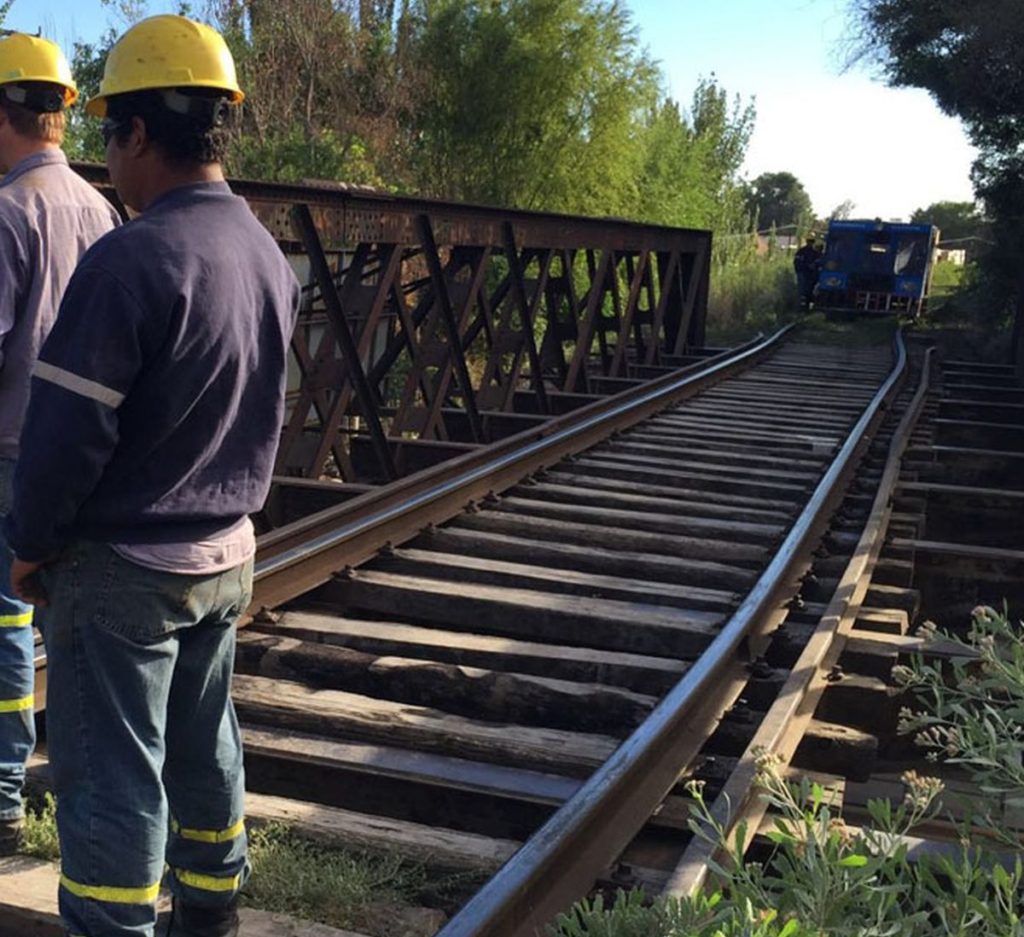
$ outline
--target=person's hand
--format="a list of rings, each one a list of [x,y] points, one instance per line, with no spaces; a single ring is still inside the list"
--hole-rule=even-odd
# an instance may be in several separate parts
[[[14,595],[22,601],[40,607],[46,607],[48,603],[48,596],[41,582],[38,573],[45,564],[38,562],[30,562],[16,558],[12,561],[11,574],[11,587]]]

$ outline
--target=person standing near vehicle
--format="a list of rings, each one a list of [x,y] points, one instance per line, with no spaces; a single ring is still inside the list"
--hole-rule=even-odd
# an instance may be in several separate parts
[[[29,397],[30,375],[41,345],[54,322],[61,297],[77,263],[89,246],[119,223],[117,212],[100,194],[71,170],[62,149],[67,109],[79,96],[67,62],[59,47],[45,39],[18,33],[0,35],[0,172],[5,173],[0,181],[0,521],[10,508],[12,479],[19,449],[19,437]],[[15,597],[10,587],[10,552],[0,531],[0,855],[8,855],[20,849],[23,823],[22,791],[26,761],[35,743],[32,608]]]
[[[813,301],[814,293],[821,267],[822,253],[817,247],[814,236],[806,238],[806,244],[795,253],[793,264],[797,280],[801,309],[809,310]]]
[[[156,917],[155,902],[166,865],[174,903],[170,936],[227,937],[238,933],[237,896],[247,874],[242,751],[230,690],[236,623],[251,599],[255,539],[250,517],[266,500],[283,416],[287,353],[300,301],[300,286],[274,240],[225,182],[221,166],[231,125],[243,97],[230,53],[220,33],[184,17],[166,15],[142,20],[117,40],[106,61],[100,92],[85,109],[102,118],[108,170],[121,200],[140,215],[98,242],[79,264],[36,368],[6,533],[15,552],[12,583],[21,598],[35,603],[48,654],[47,734],[62,857],[59,904],[68,931],[82,937],[152,937]]]

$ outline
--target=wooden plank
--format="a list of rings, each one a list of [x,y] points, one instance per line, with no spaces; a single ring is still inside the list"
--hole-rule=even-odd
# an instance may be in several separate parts
[[[427,752],[362,742],[345,742],[308,734],[245,726],[241,731],[246,754],[269,758],[285,758],[291,761],[366,775],[370,784],[375,776],[440,787],[446,787],[481,795],[553,806],[561,804],[579,789],[580,781],[560,775],[526,770],[518,767],[489,764]]]
[[[819,470],[825,460],[819,455],[808,453],[779,455],[761,450],[741,451],[719,448],[710,445],[697,449],[684,441],[665,440],[656,442],[643,438],[635,439],[631,433],[625,433],[603,443],[592,451],[629,453],[644,456],[667,457],[677,458],[681,456],[706,460],[712,459],[721,464],[756,467],[776,467],[784,471],[796,468],[807,470]]]
[[[234,678],[233,699],[242,720],[338,738],[393,744],[493,763],[585,776],[605,761],[620,743],[617,739],[603,735],[568,732],[561,730],[483,722],[455,716],[430,708],[379,700],[341,691],[311,689],[297,683],[241,674]]]
[[[645,577],[654,580],[732,590],[750,588],[757,579],[756,571],[736,563],[728,564],[702,557],[697,559],[662,555],[655,553],[612,548],[607,545],[596,546],[542,541],[501,531],[476,530],[457,526],[429,531],[413,543],[432,549],[460,552],[476,551],[478,555],[514,561],[543,562],[559,569],[574,569],[586,572],[632,577],[638,569],[643,569]]]
[[[706,487],[709,491],[744,494],[761,494],[780,500],[789,500],[795,504],[803,501],[810,485],[797,485],[774,482],[767,478],[756,480],[737,475],[724,477],[717,474],[713,466],[679,468],[672,472],[653,467],[620,462],[610,459],[587,455],[573,460],[571,464],[574,472],[632,480],[642,483],[666,484],[681,488],[691,488],[695,483]]]
[[[730,413],[718,413],[707,408],[691,407],[678,414],[665,415],[662,419],[665,425],[687,425],[696,420],[702,421],[704,425],[720,425],[735,429],[747,429],[759,431],[806,432],[822,435],[830,434],[836,436],[842,434],[850,422],[845,420],[839,423],[820,422],[811,417],[791,417],[763,418],[741,411]]]
[[[644,426],[632,432],[639,434],[659,434],[666,437],[674,437],[683,439],[714,440],[720,444],[727,442],[750,447],[758,446],[776,448],[779,452],[793,449],[828,454],[833,452],[838,445],[839,437],[810,431],[798,432],[786,431],[772,432],[762,429],[744,429],[721,425],[710,425],[705,421],[694,417],[673,420],[671,424],[662,422],[657,417],[644,422]]]
[[[830,409],[794,405],[791,409],[777,404],[758,404],[750,400],[716,401],[698,399],[687,404],[683,412],[690,414],[702,414],[713,420],[732,423],[739,419],[749,422],[757,422],[765,426],[786,427],[802,427],[810,423],[818,427],[823,427],[840,431],[853,422],[853,415],[836,414]]]
[[[909,615],[904,609],[872,608],[862,606],[857,615],[854,628],[866,631],[894,634],[905,634],[909,629]]]
[[[718,613],[680,610],[655,605],[557,595],[521,589],[494,586],[466,585],[456,581],[409,577],[361,569],[349,579],[337,581],[331,591],[350,608],[385,615],[412,615],[420,621],[435,621],[447,627],[461,627],[524,639],[551,639],[610,650],[687,657],[701,653],[710,642],[723,617]]]
[[[702,538],[660,534],[646,531],[631,530],[611,525],[572,523],[522,515],[512,515],[491,509],[461,516],[457,522],[459,526],[472,529],[591,546],[613,546],[619,550],[651,552],[683,558],[706,559],[744,564],[758,564],[766,562],[770,551],[762,546]]]
[[[1002,489],[963,485],[945,484],[929,482],[907,481],[902,481],[897,485],[900,492],[948,497],[954,500],[975,500],[1019,503],[1024,501],[1024,490]]]
[[[1024,453],[1007,450],[988,449],[962,446],[933,445],[924,448],[916,447],[908,451],[912,454],[926,453],[935,455],[940,461],[956,461],[960,459],[981,459],[994,461],[1017,462],[1024,460]]]
[[[240,912],[241,928],[238,937],[362,937],[362,935],[346,930],[340,930],[327,925],[299,920],[283,914],[243,907]]]
[[[445,577],[455,570],[462,581],[499,585],[519,585],[534,590],[548,590],[568,594],[623,600],[641,600],[654,604],[722,612],[729,612],[739,603],[740,594],[733,592],[640,579],[601,575],[529,564],[490,559],[477,556],[413,549],[399,549],[375,561],[375,568],[415,576]]]
[[[277,635],[262,635],[248,630],[239,635],[236,657],[236,672],[297,681],[313,687],[339,690],[421,706],[432,706],[453,714],[488,720],[526,723],[567,729],[625,734],[642,722],[657,702],[656,697],[604,684],[562,680],[548,676],[501,671],[414,658],[371,654],[353,649]]]
[[[399,854],[427,866],[493,872],[506,862],[519,847],[520,843],[378,816],[363,814],[339,808],[266,795],[246,793],[246,814],[250,821],[258,823],[282,823],[307,838],[349,848]]]
[[[855,632],[847,641],[845,652],[849,654],[873,654],[878,655],[893,654],[901,656],[921,655],[926,658],[971,660],[979,657],[977,652],[951,641],[943,639],[927,640],[918,636],[895,633],[874,633],[869,635]]]
[[[753,390],[749,388],[735,388],[729,383],[723,383],[704,392],[700,398],[715,401],[742,401],[753,400],[759,402],[781,404],[788,406],[801,406],[807,402],[806,395],[786,390]],[[853,415],[859,414],[864,408],[860,402],[831,401],[824,405],[832,412],[843,412]]]
[[[714,518],[671,516],[644,513],[633,510],[553,502],[512,495],[501,498],[492,510],[516,515],[564,520],[581,524],[591,523],[616,526],[633,531],[646,531],[721,539],[735,537],[746,542],[773,545],[780,540],[788,525],[760,523],[718,517]]]
[[[667,503],[678,503],[684,511],[690,503],[699,503],[719,512],[739,509],[753,518],[760,508],[779,518],[791,519],[794,515],[793,502],[748,496],[734,492],[718,492],[704,491],[696,487],[688,488],[672,485],[635,483],[627,480],[582,474],[575,471],[573,464],[562,463],[558,467],[545,471],[538,476],[541,485],[550,483],[589,495],[598,492],[614,492],[618,497],[623,495],[658,499]]]
[[[801,741],[792,760],[794,766],[837,774],[857,780],[865,780],[869,776],[878,751],[878,737],[854,728],[812,719],[808,729]]]
[[[927,553],[933,555],[990,562],[1018,564],[1024,563],[1024,551],[1018,550],[969,544],[942,542],[920,539],[910,539],[894,538],[892,546],[912,549],[917,554]]]
[[[712,451],[692,450],[684,455],[677,454],[667,457],[617,451],[616,447],[599,446],[587,451],[585,458],[624,464],[628,466],[662,468],[668,471],[686,471],[705,472],[733,477],[785,481],[796,487],[813,484],[820,476],[820,471],[794,471],[780,468],[776,466],[761,468],[751,465],[734,464],[734,460],[729,458],[720,461]]]
[[[699,492],[694,491],[691,501],[676,497],[655,496],[637,491],[634,485],[619,485],[613,480],[601,480],[604,484],[593,489],[550,481],[532,481],[512,489],[511,494],[521,494],[531,498],[633,511],[637,513],[656,513],[663,516],[678,514],[695,517],[730,517],[740,512],[746,519],[768,523],[789,523],[792,518],[792,510],[769,510],[697,500]],[[557,473],[546,473],[545,479],[554,478]]]
[[[57,904],[59,869],[55,863],[23,856],[0,859],[0,937],[64,937],[66,931],[58,913]],[[286,915],[244,907],[240,912],[241,926],[238,937],[363,937],[354,932],[296,919]],[[163,893],[158,904],[160,911],[165,913],[169,906],[169,896]]]
[[[735,380],[733,387],[764,387],[771,388],[792,387],[825,399],[869,399],[877,388],[879,382],[871,378],[844,381],[840,392],[836,384],[823,375],[821,379],[791,377],[784,373],[773,373],[763,372],[759,369],[754,369],[746,375]],[[864,388],[863,392],[857,389]]]
[[[685,662],[670,658],[611,652],[592,648],[524,641],[476,633],[427,628],[397,622],[355,619],[289,610],[277,624],[256,623],[251,627],[265,633],[290,635],[304,640],[344,646],[371,653],[417,658],[545,675],[559,679],[601,683],[661,693],[675,683],[689,667]]]

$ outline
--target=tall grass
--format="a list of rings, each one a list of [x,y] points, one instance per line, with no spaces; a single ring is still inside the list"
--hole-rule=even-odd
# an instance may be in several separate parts
[[[765,255],[758,255],[751,242],[742,239],[729,241],[722,249],[717,250],[712,264],[707,325],[709,344],[735,344],[761,331],[769,331],[782,324],[797,313],[799,300],[791,252],[772,246]]]

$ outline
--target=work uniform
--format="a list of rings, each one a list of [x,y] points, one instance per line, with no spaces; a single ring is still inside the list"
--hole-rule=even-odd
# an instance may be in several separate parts
[[[9,512],[14,464],[18,456],[19,438],[29,397],[30,375],[42,343],[54,323],[62,294],[81,256],[95,241],[118,224],[118,214],[100,194],[70,169],[65,155],[54,147],[21,159],[0,181],[0,519]],[[25,763],[34,745],[32,608],[11,595],[9,549],[0,532],[0,819],[9,820],[21,817]]]
[[[254,543],[247,515],[260,509],[267,495],[282,420],[287,352],[301,290],[284,256],[248,208],[223,182],[173,188],[148,206],[141,216],[99,241],[83,259],[66,292],[59,318],[36,365],[7,532],[17,556],[28,561],[53,561],[42,573],[51,604],[36,613],[47,646],[49,679],[48,740],[62,854],[60,912],[73,935],[152,935],[154,903],[167,861],[170,889],[187,905],[217,907],[232,901],[246,876],[242,759],[238,727],[229,694],[236,621],[250,600]]]
[[[794,256],[794,268],[797,278],[800,301],[803,306],[809,307],[813,300],[815,289],[820,271],[822,253],[812,244],[808,244],[798,250]]]

